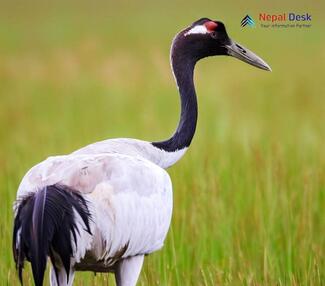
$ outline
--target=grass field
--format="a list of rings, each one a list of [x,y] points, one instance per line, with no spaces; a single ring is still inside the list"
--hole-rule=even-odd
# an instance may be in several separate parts
[[[231,37],[263,57],[274,68],[272,73],[263,72],[236,60],[224,57],[205,60],[198,65],[196,71],[196,83],[200,109],[197,133],[189,152],[178,164],[169,170],[174,185],[174,211],[171,228],[164,248],[146,258],[139,285],[325,285],[324,249],[325,245],[325,96],[324,83],[325,69],[324,4],[302,1],[292,4],[275,1],[268,3],[247,1],[243,4],[193,1],[162,3],[138,1],[133,3],[95,2],[87,5],[81,2],[56,3],[7,1],[1,4],[0,19],[0,233],[0,285],[19,285],[11,253],[12,207],[18,185],[25,172],[33,165],[50,155],[68,153],[89,143],[107,138],[126,137],[154,140],[166,138],[174,131],[179,115],[177,92],[169,69],[168,54],[171,39],[177,31],[202,16],[223,20]],[[310,29],[242,29],[239,25],[241,18],[248,13],[253,17],[262,11],[272,13],[293,11],[311,13],[314,18]],[[112,276],[88,273],[77,273],[76,285],[114,285]],[[25,285],[33,285],[29,265],[24,275]]]

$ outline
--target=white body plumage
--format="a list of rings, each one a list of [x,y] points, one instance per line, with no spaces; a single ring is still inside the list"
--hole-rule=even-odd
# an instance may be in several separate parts
[[[50,157],[35,166],[27,172],[19,187],[17,197],[18,201],[32,192],[36,192],[49,185],[63,185],[80,192],[88,202],[91,218],[91,227],[92,235],[87,233],[80,218],[78,223],[79,229],[78,244],[73,257],[77,267],[83,270],[109,269],[118,259],[148,254],[162,247],[169,228],[172,212],[172,185],[169,175],[164,169],[176,162],[184,154],[186,149],[174,152],[166,152],[145,141],[130,139],[112,139],[89,145],[68,155]],[[95,265],[92,260],[101,261]],[[91,263],[87,265],[90,259]]]

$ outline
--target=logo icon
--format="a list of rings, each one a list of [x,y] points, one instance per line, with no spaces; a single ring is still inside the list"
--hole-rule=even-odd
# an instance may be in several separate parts
[[[241,20],[241,26],[244,27],[247,25],[251,27],[254,27],[255,26],[255,22],[251,16],[247,15]]]

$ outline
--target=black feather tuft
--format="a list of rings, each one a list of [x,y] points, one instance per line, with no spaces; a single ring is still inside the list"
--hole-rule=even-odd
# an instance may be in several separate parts
[[[33,194],[29,195],[17,203],[18,206],[14,223],[13,238],[13,252],[20,281],[22,282],[22,272],[25,258],[31,262],[35,286],[43,285],[44,274],[46,267],[47,258],[49,255],[57,275],[55,263],[56,257],[59,257],[68,277],[70,269],[70,260],[73,255],[73,242],[77,248],[77,233],[79,233],[74,214],[74,210],[80,216],[85,226],[85,230],[91,235],[90,224],[91,216],[88,209],[86,201],[79,192],[72,190],[67,187],[58,185],[52,185],[40,190]]]

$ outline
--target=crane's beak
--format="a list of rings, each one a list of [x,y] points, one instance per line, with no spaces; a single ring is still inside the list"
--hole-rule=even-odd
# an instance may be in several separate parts
[[[229,55],[237,58],[247,63],[259,68],[264,69],[262,70],[272,71],[271,67],[262,59],[258,56],[246,48],[231,40],[230,44],[229,44],[225,46]]]

